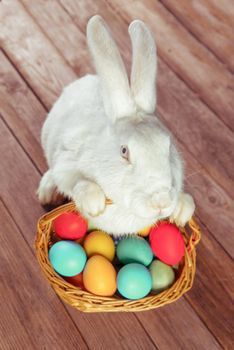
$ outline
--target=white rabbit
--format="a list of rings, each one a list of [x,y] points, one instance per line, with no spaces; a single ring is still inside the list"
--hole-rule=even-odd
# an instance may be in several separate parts
[[[38,192],[40,203],[45,204],[52,201],[56,190],[72,199],[84,216],[98,228],[117,236],[135,233],[163,218],[170,217],[183,226],[192,217],[195,207],[194,202],[191,196],[182,192],[183,176],[182,162],[169,132],[154,114],[156,105],[156,76],[157,68],[155,43],[152,35],[143,22],[136,20],[130,24],[129,29],[133,50],[133,59],[131,75],[131,88],[120,54],[101,16],[94,16],[89,20],[87,28],[87,40],[98,75],[87,75],[66,87],[45,121],[42,132],[42,143],[49,167],[41,180]],[[106,198],[112,199],[113,204],[106,205]]]

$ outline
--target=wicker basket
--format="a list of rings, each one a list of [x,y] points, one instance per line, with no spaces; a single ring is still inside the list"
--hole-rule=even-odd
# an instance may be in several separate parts
[[[179,268],[177,278],[174,284],[168,289],[156,295],[151,294],[144,298],[137,300],[130,300],[124,299],[117,295],[110,297],[103,297],[94,295],[77,287],[70,284],[60,277],[53,269],[48,258],[48,250],[52,243],[52,238],[53,234],[52,225],[53,220],[59,215],[64,212],[75,211],[75,205],[72,203],[68,203],[46,214],[39,219],[37,227],[37,236],[35,242],[36,253],[38,261],[45,276],[60,298],[70,305],[81,311],[88,312],[109,312],[128,311],[133,312],[153,309],[175,301],[191,288],[193,283],[196,267],[196,251],[195,247],[198,243],[201,237],[200,229],[193,219],[189,220],[188,230],[184,228],[180,228],[182,232],[186,247],[185,252],[185,256],[182,263]]]

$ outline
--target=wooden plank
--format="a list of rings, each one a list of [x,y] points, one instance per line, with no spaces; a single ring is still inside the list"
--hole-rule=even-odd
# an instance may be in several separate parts
[[[154,311],[153,310],[146,313],[141,313],[141,321],[147,324],[147,328],[151,336],[162,350],[167,349],[205,349],[203,350],[212,349],[222,349],[214,338],[213,339],[204,327],[202,321],[198,322],[196,315],[192,313],[192,307],[188,305],[183,298],[176,302]],[[174,337],[169,337],[169,334],[174,334]],[[184,317],[179,317],[182,313]],[[155,331],[157,328],[157,334]]]
[[[193,308],[183,298],[175,303],[155,310],[145,312],[137,313],[137,316],[143,326],[147,331],[151,339],[152,339],[159,349],[167,350],[174,349],[199,349],[203,350],[212,349],[212,350],[221,349],[220,346],[212,335],[194,312]],[[136,336],[138,331],[136,329],[129,340],[129,349],[135,349],[137,342]],[[99,322],[103,322],[103,318],[106,318],[106,314],[98,315],[93,314],[90,320],[95,325]],[[122,350],[124,344],[120,336],[118,342],[117,349],[121,348]],[[105,337],[106,327],[105,327],[100,330],[102,339]],[[115,315],[113,314],[109,316],[109,321],[115,323]],[[93,339],[93,344],[88,344],[91,348],[95,348],[95,339]],[[81,325],[82,332],[86,332],[88,338],[88,331]],[[142,349],[148,349],[147,345],[145,344]],[[121,329],[120,333],[124,332],[124,328]],[[200,337],[196,337],[198,333]],[[131,327],[130,323],[128,327]]]
[[[220,343],[226,349],[233,349],[234,338],[233,331],[234,322],[233,321],[234,307],[233,303],[234,293],[234,267],[233,260],[230,258],[221,250],[219,245],[214,241],[209,233],[204,227],[203,236],[202,240],[198,247],[197,269],[195,283],[193,287],[186,297],[208,327],[213,332]]]
[[[225,5],[224,1],[219,1],[220,6],[219,7],[211,1],[198,0],[194,1],[188,1],[184,0],[180,1],[179,7],[174,0],[159,0],[167,9],[172,12],[181,23],[200,41],[205,45],[224,63],[225,63],[230,70],[234,70],[234,61],[233,38],[233,29],[234,13],[231,13],[233,8],[233,2],[228,0]]]
[[[104,0],[117,10],[120,16],[123,16],[128,23],[135,18],[139,18],[149,24],[152,30],[156,35],[159,54],[176,74],[180,76],[200,97],[232,130],[234,130],[233,111],[234,107],[233,80],[232,74],[226,70],[225,66],[214,57],[214,55],[201,44],[166,10],[164,6],[157,1],[146,0],[142,1],[129,0],[127,4],[125,0]]]
[[[196,206],[196,214],[202,221],[206,229],[209,229],[212,235],[232,258],[234,258],[234,246],[233,235],[234,229],[233,214],[234,202],[232,198],[219,186],[212,179],[206,172],[203,167],[200,166],[195,157],[193,157],[186,151],[186,147],[179,143],[179,149],[183,155],[185,162],[185,190],[192,194],[195,200]]]
[[[143,350],[148,349],[161,349],[155,340],[152,340],[147,328],[140,322],[138,320],[134,313],[108,313],[88,314],[82,313],[78,314],[75,309],[70,310],[74,320],[79,324],[79,328],[82,332],[87,343],[90,349],[99,350],[108,349],[139,349]],[[158,330],[155,329],[155,333],[158,334]]]
[[[61,7],[57,0],[52,0],[48,1],[40,0],[33,2],[29,0],[21,0],[27,10],[36,21],[43,33],[47,27],[46,34],[56,47],[57,49],[79,76],[90,73],[89,66],[80,65],[80,61],[84,62],[87,61],[87,56],[86,41],[84,37],[80,32],[70,17]],[[66,50],[67,46],[70,50]],[[59,46],[57,44],[59,40]],[[73,1],[70,2],[72,5]],[[73,54],[75,51],[76,55]]]
[[[75,349],[88,349],[79,332],[68,315],[64,312],[64,308],[52,291],[44,282],[35,258],[32,253],[14,222],[0,201],[0,213],[1,231],[0,240],[1,272],[0,297],[1,303],[0,334],[0,343],[1,349],[16,349],[25,347],[25,349]],[[4,126],[1,125],[1,141],[3,136]]]
[[[25,327],[23,326],[19,316],[17,315],[14,307],[15,301],[10,298],[6,301],[6,295],[8,298],[8,293],[12,293],[10,286],[10,282],[12,283],[13,278],[11,268],[12,264],[9,264],[9,261],[6,261],[6,257],[9,257],[9,249],[13,249],[9,245],[9,240],[7,245],[6,243],[5,236],[1,234],[0,239],[1,244],[0,251],[1,253],[0,286],[1,295],[0,300],[1,315],[0,320],[0,349],[17,349],[19,344],[21,344],[22,348],[29,349],[34,348],[34,342],[30,339],[30,335]],[[14,224],[11,227],[9,217],[0,199],[0,222],[4,232],[10,233]],[[17,231],[16,228],[16,232],[12,232],[14,237]],[[15,258],[15,254],[13,257],[13,263]],[[25,243],[23,240],[23,247]],[[12,301],[9,303],[9,299]]]
[[[19,138],[22,145],[30,157],[36,164],[40,171],[44,172],[46,168],[46,162],[41,150],[40,139],[40,131],[45,117],[46,111],[38,101],[35,96],[15,70],[1,51],[0,52],[0,113],[9,127],[15,134]]]
[[[207,107],[190,91],[187,88],[183,81],[174,79],[174,74],[168,71],[164,64],[159,64],[159,70],[161,79],[158,80],[158,111],[173,133],[206,170],[210,176],[234,198],[233,188],[232,184],[234,179],[233,169],[231,160],[234,155],[234,141],[233,134]],[[180,93],[177,93],[178,89]]]
[[[58,92],[61,92],[63,86],[76,79],[75,73],[57,51],[51,43],[40,30],[39,28],[17,0],[5,1],[0,4],[0,22],[1,24],[0,39],[2,46],[9,56],[11,60],[17,67],[26,80],[30,80],[30,83],[35,93],[42,97],[43,103],[48,107],[57,100]]]

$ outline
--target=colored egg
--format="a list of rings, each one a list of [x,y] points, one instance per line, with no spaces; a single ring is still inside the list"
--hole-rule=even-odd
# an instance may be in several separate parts
[[[93,220],[89,220],[88,223],[88,232],[95,231],[97,231],[98,230],[96,226],[97,225],[93,225],[95,224],[91,221]]]
[[[83,284],[83,274],[82,272],[74,276],[70,277],[64,277],[65,280],[69,283],[75,286],[82,288],[84,287]]]
[[[101,296],[111,296],[115,293],[117,288],[116,281],[116,272],[114,267],[109,260],[104,257],[100,255],[94,255],[88,260],[83,273],[83,282],[86,290],[94,294]]]
[[[59,241],[52,246],[49,251],[49,259],[54,270],[61,275],[69,277],[74,276],[80,273],[84,268],[87,258],[84,249],[78,244],[72,241]]]
[[[147,226],[149,227],[146,227],[143,229],[139,231],[138,232],[139,235],[143,237],[147,237],[149,235],[151,228],[151,226]]]
[[[60,215],[54,220],[53,225],[55,231],[57,235],[63,239],[71,240],[75,240],[80,238],[84,236],[87,231],[88,227],[87,221],[83,218],[80,214],[72,212],[68,212]]]
[[[135,237],[130,237],[122,239],[118,244],[116,253],[119,260],[124,264],[133,263],[133,262],[140,263],[146,266],[147,266],[152,262],[153,258],[153,253],[151,248],[148,242],[143,238],[137,236]]]
[[[154,260],[151,264],[149,268],[151,274],[152,280],[152,290],[158,293],[170,287],[173,283],[175,279],[175,274],[173,269],[171,266],[167,265],[162,262],[158,260]]]
[[[151,275],[148,269],[144,265],[136,263],[130,263],[121,268],[117,276],[117,287],[120,294],[125,298],[134,300],[139,299],[144,297],[151,291],[152,285],[152,280]]]
[[[185,248],[183,238],[181,233],[177,226],[173,224],[169,223],[162,222],[156,226],[151,229],[149,238],[150,240],[151,247],[155,256],[159,258],[163,262],[169,265],[174,265],[178,263],[183,257],[185,252]]]
[[[90,257],[94,255],[101,255],[108,259],[110,261],[114,260],[115,252],[115,245],[113,239],[106,233],[102,231],[94,231],[89,234],[85,238],[83,245],[84,248],[88,257]]]

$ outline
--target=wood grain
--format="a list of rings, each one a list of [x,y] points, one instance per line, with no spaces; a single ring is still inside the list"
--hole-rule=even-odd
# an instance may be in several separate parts
[[[179,21],[200,41],[207,47],[232,71],[234,71],[234,53],[232,48],[233,46],[233,29],[234,13],[231,13],[233,8],[233,2],[228,0],[225,5],[225,1],[219,1],[219,7],[214,2],[198,0],[192,1],[181,0],[179,6],[172,0],[160,0],[161,3],[174,14]]]
[[[145,0],[144,2],[136,0],[129,0],[127,4],[124,0],[113,1],[105,0],[115,7],[128,22],[135,18],[139,18],[150,24],[151,28],[156,35],[159,54],[171,68],[174,71],[190,86],[211,109],[217,113],[224,122],[234,131],[233,111],[234,105],[234,94],[233,77],[218,60],[185,29],[158,1]]]
[[[212,349],[222,349],[215,339],[210,336],[204,328],[202,322],[198,322],[196,315],[191,313],[192,307],[186,304],[183,298],[172,305],[168,305],[164,308],[160,309],[155,318],[156,311],[151,311],[141,314],[141,320],[147,322],[147,327],[152,337],[158,345],[160,349],[182,349],[180,350],[189,349],[205,349],[203,350]],[[182,314],[187,315],[183,318],[179,317]],[[168,336],[172,334],[176,335],[174,337]],[[157,328],[157,334],[155,331]]]
[[[206,172],[204,168],[200,167],[195,157],[193,157],[186,151],[186,147],[179,143],[179,148],[185,160],[185,189],[188,193],[192,193],[196,204],[196,214],[202,221],[206,229],[209,229],[212,235],[232,258],[234,258],[234,246],[233,237],[234,227],[233,216],[234,202],[232,198],[219,186],[212,179]]]
[[[0,52],[0,113],[11,130],[12,130],[31,159],[43,173],[46,169],[46,162],[42,152],[40,141],[40,131],[47,112],[46,111],[29,88],[16,71],[1,51]]]
[[[203,225],[203,239],[198,249],[197,270],[196,278],[194,286],[186,296],[192,306],[198,311],[201,318],[212,332],[213,332],[220,343],[226,349],[233,349],[233,327],[234,323],[233,319],[234,307],[233,303],[234,293],[234,267],[233,260],[228,257],[220,248],[220,247],[212,238]]]
[[[88,349],[79,332],[65,312],[61,303],[55,296],[51,289],[45,284],[35,258],[32,253],[14,222],[0,201],[0,218],[1,226],[0,245],[1,267],[0,272],[1,276],[0,291],[1,308],[0,329],[0,343],[1,349],[17,349],[25,347],[25,349],[76,349]],[[4,127],[0,122],[1,128],[1,142],[3,139]]]
[[[22,5],[17,0],[1,2],[0,21],[3,29],[0,32],[0,41],[4,49],[14,64],[17,65],[19,70],[26,80],[30,79],[30,83],[35,93],[42,97],[43,102],[48,108],[54,102],[64,86],[76,79],[76,75],[71,69],[52,44],[43,34],[30,16],[25,11]]]
[[[55,0],[46,1],[42,0],[37,0],[35,3],[30,0],[21,0],[27,10],[35,20],[44,34],[48,37],[60,53],[79,76],[83,75],[89,72],[89,65],[81,65],[80,62],[87,62],[87,55],[86,40],[70,17],[59,4],[59,1]],[[65,49],[69,46],[69,50]],[[58,41],[60,45],[57,45]],[[73,55],[75,51],[76,55]]]
[[[233,133],[221,122],[219,118],[215,118],[214,114],[191,92],[181,80],[174,79],[174,74],[166,69],[164,64],[159,64],[159,71],[162,77],[158,81],[158,111],[173,133],[186,147],[189,151],[206,170],[213,179],[217,182],[234,198],[232,188],[232,184],[234,179],[233,170],[233,166],[231,160],[234,156],[234,152],[233,141],[234,143]],[[176,89],[180,91],[180,94],[175,93]]]

